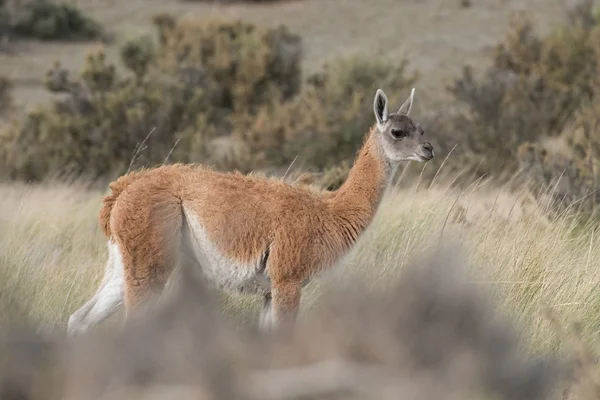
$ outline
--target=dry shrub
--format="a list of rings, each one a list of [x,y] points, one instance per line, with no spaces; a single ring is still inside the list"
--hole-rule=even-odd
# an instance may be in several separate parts
[[[595,159],[600,159],[600,99],[595,99],[592,103],[587,103],[578,109],[574,114],[572,121],[565,128],[561,135],[570,149],[572,149],[574,157],[582,158],[591,157]]]
[[[351,167],[350,163],[344,161],[338,165],[328,168],[324,170],[321,176],[318,180],[318,185],[326,190],[335,190],[342,186],[346,179],[350,171]]]
[[[300,38],[284,26],[265,30],[244,22],[218,20],[201,23],[190,20],[183,20],[178,23],[168,21],[168,16],[163,15],[156,18],[162,40],[158,61],[158,66],[170,72],[176,71],[187,76],[193,80],[207,80],[205,91],[210,90],[218,112],[218,108],[239,113],[254,111],[263,104],[270,103],[275,96],[284,101],[299,92],[301,80],[300,64],[302,52]]]
[[[12,31],[12,15],[8,0],[0,0],[0,51],[6,43],[10,38]]]
[[[390,101],[400,105],[417,76],[407,74],[406,62],[374,58],[354,57],[334,61],[321,73],[310,76],[302,88],[301,39],[283,26],[266,30],[238,21],[178,21],[163,13],[155,18],[159,38],[157,44],[147,36],[130,41],[120,50],[123,63],[132,74],[124,75],[99,52],[89,56],[81,73],[74,77],[58,64],[48,72],[47,86],[50,91],[64,94],[63,98],[33,112],[0,134],[0,161],[13,179],[40,180],[59,170],[96,178],[112,177],[140,164],[153,166],[168,161],[208,163],[220,169],[237,169],[244,172],[271,167],[288,167],[297,157],[299,166],[314,170],[333,167],[344,161],[351,162],[373,120],[372,100],[377,87],[385,87]]]
[[[43,40],[81,40],[108,39],[105,31],[98,22],[83,14],[80,9],[73,5],[65,3],[59,3],[49,0],[0,0],[0,39],[9,39],[16,36],[21,37],[31,37]]]
[[[569,23],[558,28],[550,35],[542,38],[535,33],[531,16],[524,14],[514,14],[506,40],[497,46],[492,66],[481,75],[469,67],[465,67],[462,77],[449,89],[464,110],[451,118],[446,118],[440,128],[450,133],[462,132],[463,136],[459,138],[463,151],[460,160],[476,167],[479,173],[515,172],[518,168],[517,149],[523,142],[534,142],[545,136],[555,136],[561,133],[574,111],[598,94],[600,26],[594,13],[592,1],[585,1],[571,11]]]
[[[252,113],[262,102],[287,98],[298,90],[300,76],[299,63],[299,38],[283,28],[264,30],[239,22],[210,22],[202,24],[185,21],[178,23],[163,14],[156,19],[161,39],[157,48],[145,38],[128,43],[121,52],[126,65],[134,76],[121,74],[106,58],[102,51],[89,55],[81,73],[74,77],[58,64],[48,72],[46,83],[49,90],[64,94],[64,98],[30,113],[21,121],[5,131],[0,138],[0,152],[6,169],[12,178],[42,179],[58,171],[85,174],[94,178],[126,172],[135,153],[147,164],[154,165],[161,163],[170,155],[172,160],[187,162],[195,161],[212,162],[210,141],[227,133],[231,128],[232,118],[239,114]]]
[[[358,284],[335,284],[314,310],[299,320],[295,331],[260,335],[251,330],[235,330],[217,313],[202,281],[192,270],[183,269],[180,289],[147,313],[131,320],[122,330],[98,331],[74,341],[66,341],[57,336],[36,335],[29,331],[7,330],[0,343],[0,391],[6,399],[88,399],[161,398],[315,399],[348,398],[408,399],[461,398],[540,399],[559,398],[567,365],[551,359],[536,359],[524,355],[519,347],[518,334],[509,322],[495,313],[488,298],[465,281],[457,259],[443,250],[404,270],[399,281],[384,292],[373,292]]]
[[[27,114],[23,119],[2,132],[0,139],[0,149],[7,173],[14,178],[41,179],[60,171],[77,172],[85,170],[93,178],[114,170],[126,168],[133,153],[131,149],[145,137],[155,124],[160,112],[170,111],[162,101],[163,89],[159,82],[150,82],[142,88],[135,79],[119,79],[115,67],[106,62],[103,52],[94,55],[89,55],[80,78],[71,78],[69,73],[57,64],[48,74],[46,85],[50,91],[66,94],[65,98],[52,103],[48,108],[39,108]],[[153,156],[153,147],[146,150]]]
[[[2,116],[13,108],[13,103],[12,92],[13,86],[9,79],[4,77],[0,76],[0,116]]]
[[[359,146],[368,130],[373,124],[372,101],[377,88],[385,88],[391,103],[399,106],[416,80],[418,75],[408,73],[406,60],[402,61],[354,56],[335,60],[327,65],[322,73],[315,74],[307,78],[307,86],[299,96],[286,103],[277,103],[264,107],[249,128],[241,124],[241,129],[236,129],[236,135],[248,144],[250,152],[266,162],[277,165],[288,165],[297,157],[309,167],[320,170],[338,165],[344,161],[351,163]]]
[[[219,3],[224,4],[245,3],[273,3],[287,1],[291,1],[289,0],[183,0],[181,1],[195,2],[193,1],[200,2],[204,2]]]
[[[566,207],[573,207],[586,213],[593,213],[600,199],[600,193],[598,189],[600,182],[600,118],[598,100],[584,105],[575,112],[571,121],[557,138],[543,138],[533,143],[528,142],[521,145],[519,149],[518,156],[520,167],[526,177],[532,180],[532,188],[541,197],[546,197],[553,202],[555,207],[562,210]]]
[[[598,182],[598,161],[590,157],[577,158],[570,154],[565,154],[564,149],[557,148],[558,144],[551,142],[552,146],[544,142],[535,144],[525,143],[519,147],[518,158],[521,170],[530,181],[529,188],[537,198],[543,201],[549,201],[553,211],[563,212],[568,207],[588,214],[593,211],[600,198],[600,193],[597,192]]]

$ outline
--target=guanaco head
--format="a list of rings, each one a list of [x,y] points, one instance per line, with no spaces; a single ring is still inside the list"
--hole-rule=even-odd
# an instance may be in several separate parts
[[[380,89],[377,90],[374,101],[374,110],[376,118],[379,138],[382,145],[383,152],[390,162],[396,162],[412,160],[420,162],[426,162],[430,160],[434,157],[433,146],[423,138],[424,131],[418,123],[409,116],[412,106],[414,95],[414,87],[409,97],[399,109],[396,113],[388,113],[388,99],[384,92]]]

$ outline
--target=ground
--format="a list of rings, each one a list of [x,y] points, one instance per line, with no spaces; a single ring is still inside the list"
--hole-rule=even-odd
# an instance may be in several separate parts
[[[219,5],[206,1],[151,0],[66,0],[81,7],[116,35],[116,42],[107,48],[108,56],[116,58],[118,44],[127,38],[150,29],[150,18],[158,12],[167,12],[183,18],[242,18],[263,26],[285,24],[293,31],[302,35],[305,46],[305,66],[307,71],[315,71],[333,57],[359,52],[396,57],[406,55],[410,61],[410,67],[418,70],[423,74],[418,86],[420,99],[444,100],[444,88],[465,64],[482,65],[489,59],[488,55],[506,31],[511,12],[521,10],[533,12],[540,30],[544,31],[565,17],[565,9],[575,0],[473,0],[471,7],[463,7],[460,0],[295,0],[273,4]],[[0,53],[0,75],[7,75],[16,85],[16,100],[19,105],[29,108],[46,100],[52,95],[43,89],[43,75],[56,59],[75,71],[82,66],[85,52],[102,45],[95,43],[72,44],[19,41],[9,53]]]

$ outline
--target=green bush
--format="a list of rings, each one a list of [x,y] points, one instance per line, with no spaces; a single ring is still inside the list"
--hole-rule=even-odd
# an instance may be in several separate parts
[[[574,111],[595,97],[598,92],[600,41],[600,28],[592,7],[592,2],[584,2],[572,12],[570,22],[544,38],[535,35],[530,16],[518,13],[512,21],[510,30],[505,42],[497,46],[492,66],[482,74],[477,74],[469,67],[465,68],[463,74],[450,89],[458,104],[465,107],[464,111],[445,121],[441,129],[453,134],[459,132],[463,134],[459,139],[463,151],[461,161],[477,166],[479,173],[515,172],[518,168],[517,149],[523,142],[534,142],[545,135],[554,136],[560,134]]]
[[[1,0],[0,5],[0,38],[13,36],[32,37],[43,40],[82,40],[107,39],[106,33],[98,22],[86,16],[75,6],[64,3],[58,3],[48,0],[29,0],[25,1],[11,0]]]

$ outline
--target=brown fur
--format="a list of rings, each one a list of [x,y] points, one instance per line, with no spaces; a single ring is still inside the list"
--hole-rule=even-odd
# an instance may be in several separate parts
[[[110,214],[115,202],[118,197],[125,189],[125,188],[146,171],[142,170],[140,171],[135,171],[120,177],[115,181],[109,184],[109,186],[111,193],[103,197],[103,206],[100,211],[99,216],[99,225],[107,237],[111,237],[110,224]]]
[[[149,296],[162,290],[181,254],[194,249],[189,239],[201,241],[200,247],[206,252],[202,257],[212,257],[216,264],[209,263],[214,279],[226,288],[264,295],[268,319],[277,324],[294,320],[298,311],[303,284],[313,276],[333,266],[351,247],[372,221],[397,162],[407,160],[427,161],[433,157],[433,149],[430,143],[422,139],[423,129],[408,116],[412,102],[412,95],[396,114],[388,114],[385,94],[378,90],[373,107],[378,122],[368,133],[345,183],[336,191],[317,191],[303,185],[290,185],[281,180],[252,174],[218,172],[201,165],[168,165],[125,175],[110,185],[112,193],[104,198],[104,205],[100,213],[100,224],[109,240],[117,243],[122,260],[125,285],[124,300],[127,313],[136,308]],[[266,274],[271,285],[255,285],[251,282],[259,274]]]
[[[242,263],[249,263],[258,259],[270,248],[268,271],[273,287],[273,305],[276,312],[295,314],[298,306],[302,281],[331,266],[347,251],[371,222],[384,191],[392,167],[385,162],[371,130],[346,182],[340,189],[324,196],[304,186],[293,186],[276,179],[268,179],[261,176],[217,172],[200,165],[170,165],[128,174],[109,185],[113,193],[103,198],[104,205],[100,213],[100,223],[107,237],[119,243],[125,267],[126,291],[126,305],[128,309],[137,306],[145,296],[163,287],[176,261],[183,219],[181,207],[185,204],[192,209],[210,235],[211,240],[225,256]]]

